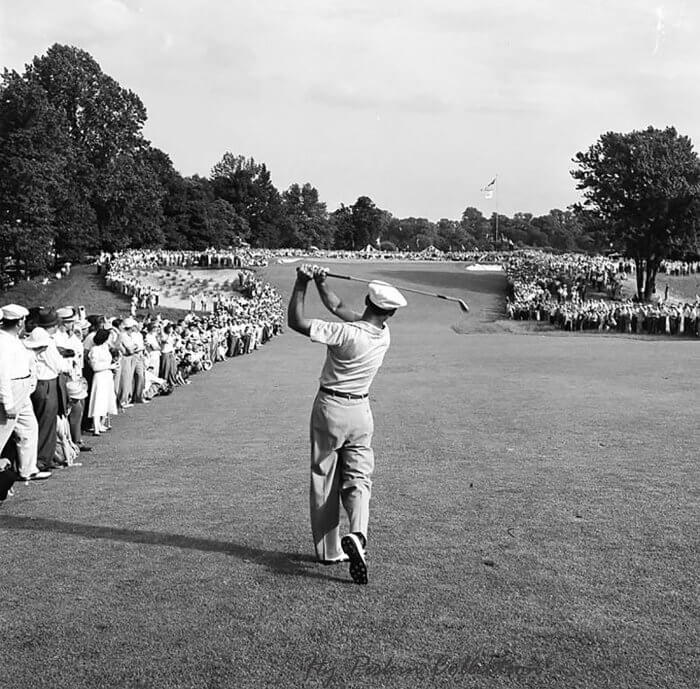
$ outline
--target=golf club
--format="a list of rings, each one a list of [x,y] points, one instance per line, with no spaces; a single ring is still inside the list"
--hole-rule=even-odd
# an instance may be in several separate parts
[[[465,313],[469,313],[469,308],[467,304],[464,300],[458,298],[430,292],[415,289],[406,287],[397,287],[398,290],[420,294],[426,296],[438,298],[458,303],[461,310]],[[377,281],[358,278],[353,276],[337,274],[329,272],[325,275],[332,278],[348,280],[369,284]]]

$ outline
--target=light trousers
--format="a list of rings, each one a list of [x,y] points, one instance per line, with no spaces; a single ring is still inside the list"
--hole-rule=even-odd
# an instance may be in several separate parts
[[[117,389],[117,397],[119,405],[123,407],[131,402],[133,396],[134,380],[134,372],[135,362],[134,355],[123,355],[120,360],[120,368]]]
[[[143,352],[132,356],[133,362],[133,400],[136,402],[143,402],[143,396],[145,385],[145,361]]]
[[[367,538],[371,489],[371,477],[374,467],[374,456],[371,446],[374,425],[368,398],[357,400],[338,398],[319,391],[314,401],[310,424],[311,456],[310,497],[310,513],[313,539],[317,558],[321,560],[331,560],[342,556],[339,527],[341,502],[348,518],[350,532],[360,532]]]
[[[16,418],[10,419],[5,415],[4,410],[0,409],[0,451],[14,434],[17,449],[18,461],[18,472],[22,478],[27,478],[38,471],[37,464],[38,438],[38,425],[31,400],[27,397]]]

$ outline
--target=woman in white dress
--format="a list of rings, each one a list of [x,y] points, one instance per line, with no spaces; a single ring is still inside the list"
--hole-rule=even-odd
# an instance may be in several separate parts
[[[112,361],[112,356],[108,342],[110,331],[102,328],[95,334],[94,345],[90,350],[88,356],[89,363],[94,373],[92,381],[92,386],[88,410],[88,416],[93,419],[94,427],[94,434],[98,435],[107,430],[105,422],[110,414],[117,414],[117,407],[114,383],[114,371],[115,365]]]
[[[158,326],[155,324],[151,324],[145,337],[145,347],[147,352],[146,363],[146,368],[151,370],[154,376],[158,377],[160,372],[161,346],[158,340]]]

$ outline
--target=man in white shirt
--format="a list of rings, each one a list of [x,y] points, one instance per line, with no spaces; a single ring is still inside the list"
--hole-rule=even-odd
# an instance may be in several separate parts
[[[145,343],[141,328],[140,322],[134,319],[135,324],[130,331],[130,335],[134,346],[133,365],[133,401],[137,403],[147,403],[143,396],[145,385],[145,372],[146,368],[145,361]]]
[[[0,309],[2,320],[0,324],[0,451],[13,435],[15,439],[18,461],[18,471],[20,478],[26,481],[46,479],[52,475],[50,471],[39,471],[37,464],[38,426],[30,397],[36,382],[32,356],[23,345],[18,336],[24,319],[28,314],[28,310],[13,303]]]
[[[117,396],[119,405],[123,410],[133,406],[132,402],[134,385],[134,377],[136,344],[133,339],[132,334],[132,329],[138,324],[132,317],[128,317],[121,322],[119,329],[119,349],[121,356],[121,365],[117,388]]]
[[[71,358],[73,362],[73,375],[76,381],[81,382],[84,365],[84,346],[81,338],[76,330],[76,324],[78,320],[77,311],[72,307],[64,307],[56,311],[59,321],[58,329],[54,337],[54,341],[59,350],[70,350],[74,353]],[[73,401],[68,418],[72,440],[79,446],[81,451],[91,451],[90,447],[83,445],[81,428],[84,410],[84,404],[83,399]]]
[[[58,375],[62,373],[73,374],[73,360],[61,356],[53,339],[58,326],[58,318],[53,308],[43,308],[38,311],[37,327],[46,331],[49,335],[48,347],[36,355],[36,367],[37,385],[31,397],[35,415],[39,426],[37,466],[42,470],[48,470],[59,466],[55,459],[57,432],[57,418],[59,413],[63,413],[62,402],[58,387]]]
[[[350,576],[356,584],[367,584],[366,552],[372,474],[374,466],[374,457],[371,444],[374,425],[369,402],[369,388],[390,345],[390,335],[386,322],[406,301],[399,291],[387,284],[376,281],[370,284],[363,314],[349,308],[330,290],[325,281],[326,271],[316,266],[302,265],[297,270],[297,278],[289,304],[288,313],[289,327],[319,343],[327,345],[327,354],[320,378],[320,388],[314,402],[311,418],[311,462],[310,507],[312,529],[317,559],[325,565],[350,560]],[[315,282],[324,305],[346,323],[330,322],[304,317],[304,301],[307,285],[312,278]],[[339,517],[341,501],[349,519],[350,533],[339,539]]]

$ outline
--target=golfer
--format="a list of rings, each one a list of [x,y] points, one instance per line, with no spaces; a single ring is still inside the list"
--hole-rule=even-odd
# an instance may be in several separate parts
[[[355,583],[366,584],[368,580],[365,553],[367,541],[371,479],[374,466],[374,457],[372,449],[373,420],[368,397],[369,388],[390,344],[390,335],[386,322],[406,301],[400,292],[388,284],[377,281],[370,283],[363,313],[354,312],[326,284],[326,269],[305,264],[297,268],[297,277],[288,308],[288,324],[291,329],[309,337],[312,341],[327,345],[327,354],[320,378],[320,388],[313,404],[310,426],[311,452],[310,509],[312,531],[317,559],[325,565],[349,561],[351,577]],[[344,323],[305,318],[304,302],[308,282],[313,279],[316,283],[322,303]],[[349,519],[350,533],[339,539],[339,517],[341,501]]]

